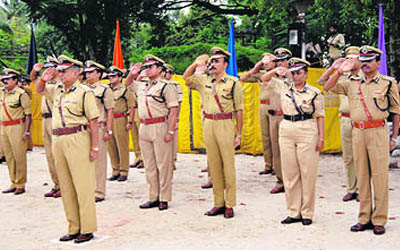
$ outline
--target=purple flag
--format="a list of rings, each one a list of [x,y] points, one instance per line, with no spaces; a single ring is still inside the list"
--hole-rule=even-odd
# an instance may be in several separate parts
[[[378,70],[380,74],[387,75],[387,68],[386,55],[385,42],[384,23],[383,13],[382,8],[382,4],[379,4],[379,27],[378,46],[378,50],[379,48],[382,52],[381,59],[381,64]]]

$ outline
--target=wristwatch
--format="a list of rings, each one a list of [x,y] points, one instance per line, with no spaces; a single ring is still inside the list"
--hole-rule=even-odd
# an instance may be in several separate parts
[[[99,151],[99,147],[92,147],[92,149],[91,150],[95,152],[98,152]]]
[[[174,131],[168,131],[168,134],[174,135]]]
[[[392,141],[396,143],[397,141],[397,137],[395,138],[392,137],[391,140]]]
[[[108,135],[112,135],[112,133],[113,135],[112,130],[107,130],[106,132]]]
[[[30,135],[30,134],[29,130],[28,132],[25,132],[24,135]]]

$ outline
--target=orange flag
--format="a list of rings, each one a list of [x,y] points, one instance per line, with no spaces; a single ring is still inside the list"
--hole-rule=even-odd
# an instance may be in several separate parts
[[[117,19],[116,24],[116,30],[114,47],[113,58],[113,66],[115,66],[121,69],[124,69],[124,65],[122,51],[120,39],[120,33],[119,22]]]

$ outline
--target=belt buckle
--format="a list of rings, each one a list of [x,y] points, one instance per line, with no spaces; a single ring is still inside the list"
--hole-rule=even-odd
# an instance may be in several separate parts
[[[360,121],[359,124],[359,129],[363,130],[364,128],[365,130],[365,125],[364,121]]]
[[[217,114],[215,113],[210,114],[212,115],[212,119],[215,120],[217,120]]]
[[[290,118],[291,122],[295,122],[296,120],[295,119],[295,115],[291,115]]]
[[[58,136],[59,134],[59,130],[58,129],[54,129],[53,132],[53,134]]]

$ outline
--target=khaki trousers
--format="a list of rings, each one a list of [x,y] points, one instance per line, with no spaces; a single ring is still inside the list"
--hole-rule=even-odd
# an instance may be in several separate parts
[[[142,157],[140,149],[139,140],[139,134],[138,136],[140,124],[140,120],[138,117],[138,112],[136,108],[135,111],[134,121],[132,125],[131,132],[131,136],[133,145],[133,149],[135,156],[135,161],[133,162],[137,163],[139,161],[143,160]]]
[[[293,218],[297,218],[312,219],[314,215],[315,205],[315,190],[318,164],[319,152],[315,150],[318,142],[318,133],[317,122],[313,119],[308,120],[293,122],[285,120],[281,122],[279,133],[279,141],[281,152],[282,172],[286,198],[288,215]]]
[[[263,104],[259,104],[259,118],[261,134],[261,138],[263,146],[263,153],[265,166],[265,170],[271,170],[272,168],[272,150],[270,132],[270,127],[268,109],[268,105]]]
[[[25,127],[24,123],[19,123],[21,124],[6,126],[1,126],[1,136],[3,145],[3,149],[6,159],[9,171],[9,174],[12,188],[24,188],[27,181],[27,160],[26,156],[27,148],[27,141],[22,140],[23,134],[24,136]]]
[[[106,190],[107,158],[108,141],[104,141],[104,136],[106,133],[107,129],[103,126],[99,125],[99,158],[96,160],[95,165],[96,184],[95,191],[95,196],[99,198],[105,198]]]
[[[116,176],[120,175],[124,176],[128,176],[129,168],[129,133],[126,129],[127,119],[125,116],[120,118],[114,118],[113,123],[113,133],[111,138],[108,144],[108,150],[113,171],[112,170],[112,175]]]
[[[346,169],[347,183],[347,193],[354,193],[358,192],[357,183],[357,179],[355,174],[355,170],[353,162],[352,136],[352,122],[351,118],[345,117],[341,117],[340,121],[341,137],[342,151],[344,163]]]
[[[74,134],[59,136],[53,136],[52,145],[53,154],[55,158],[55,162],[57,167],[57,174],[59,178],[63,204],[68,223],[68,234],[87,233],[91,233],[97,231],[97,223],[95,203],[95,164],[89,158],[91,145],[90,136],[87,130]]]
[[[2,140],[0,135],[0,158],[5,156],[4,153],[3,149],[3,145]],[[0,125],[0,131],[2,126],[3,125]],[[1,124],[1,120],[0,122]]]
[[[235,128],[234,121],[230,119],[228,120],[216,120],[204,119],[204,140],[207,153],[207,159],[209,171],[213,185],[214,203],[214,207],[220,207],[225,206],[232,209],[236,204],[236,180],[235,163],[234,150]]]
[[[172,149],[173,141],[167,143],[163,140],[168,130],[168,125],[167,121],[162,123],[150,124],[146,125],[141,123],[139,130],[139,143],[142,151],[146,174],[146,179],[149,192],[149,201],[160,201],[167,202],[172,200],[172,178],[173,174],[172,161]]]
[[[365,129],[363,130],[355,128],[353,130],[352,139],[353,145],[357,145],[353,149],[355,167],[358,184],[360,200],[360,204],[358,220],[359,223],[365,224],[371,221],[375,225],[379,225],[383,226],[386,224],[388,215],[389,190],[388,185],[389,145],[389,132],[386,123],[384,127]],[[371,181],[372,179],[374,198],[374,202],[372,202],[372,190]]]
[[[269,115],[269,121],[270,135],[272,148],[273,160],[273,167],[276,174],[277,181],[275,186],[280,188],[283,187],[283,181],[281,163],[281,154],[279,144],[279,127],[281,122],[283,118],[283,116],[277,116]]]
[[[54,157],[52,151],[52,118],[43,118],[42,121],[42,129],[43,141],[49,172],[54,185],[53,188],[54,189],[58,190],[59,188],[59,182],[56,170],[55,162]]]

